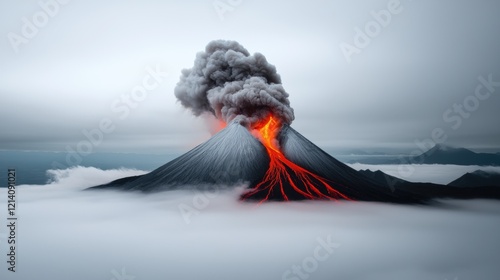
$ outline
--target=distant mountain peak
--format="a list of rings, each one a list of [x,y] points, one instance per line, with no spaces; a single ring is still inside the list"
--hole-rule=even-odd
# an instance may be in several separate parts
[[[434,150],[435,149],[446,151],[455,148],[450,146],[449,145],[443,144],[437,144],[434,146]]]
[[[465,148],[452,146],[447,144],[436,144],[434,147],[423,153],[419,156],[414,157],[413,163],[414,162],[429,164],[446,164],[469,165],[475,165],[488,166],[486,165],[499,166],[500,164],[500,154],[477,153]]]
[[[461,150],[464,151],[462,150],[470,151],[470,150],[463,148],[462,148],[447,144],[435,144],[433,148],[432,148],[427,152],[432,151],[436,151],[449,152]]]
[[[500,175],[498,174],[500,173],[493,171],[478,170],[471,172],[470,172],[466,174],[470,174],[483,177],[491,177],[496,175]]]

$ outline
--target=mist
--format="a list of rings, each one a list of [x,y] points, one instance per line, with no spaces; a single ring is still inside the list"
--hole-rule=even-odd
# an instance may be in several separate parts
[[[121,177],[141,174],[145,171],[131,169],[103,170],[90,167],[77,167],[69,169],[49,171],[52,181],[45,185],[25,185],[17,187],[18,229],[17,273],[7,272],[5,261],[0,263],[0,279],[133,279],[201,279],[301,279],[292,269],[296,266],[311,279],[496,279],[499,274],[500,243],[497,238],[500,227],[500,204],[496,201],[481,200],[463,201],[443,201],[437,206],[407,206],[359,202],[298,202],[257,204],[237,201],[244,185],[228,191],[194,192],[188,191],[172,191],[153,194],[127,193],[112,191],[81,191],[85,188]],[[1,226],[1,251],[6,252],[5,227]],[[0,199],[0,209],[6,209],[6,200]],[[0,197],[6,197],[6,189],[0,189]],[[334,244],[327,250],[321,245],[326,243]],[[316,258],[318,249],[322,260]]]

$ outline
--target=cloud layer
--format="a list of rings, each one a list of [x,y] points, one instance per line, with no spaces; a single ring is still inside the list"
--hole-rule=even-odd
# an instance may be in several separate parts
[[[18,186],[19,232],[18,271],[14,274],[7,271],[5,261],[0,264],[0,279],[114,279],[123,272],[139,279],[282,279],[283,275],[297,266],[312,279],[495,279],[500,272],[497,261],[500,257],[500,243],[497,238],[500,227],[500,204],[495,201],[447,201],[440,207],[401,206],[372,203],[340,203],[318,202],[268,203],[260,206],[236,201],[241,189],[225,192],[197,193],[186,191],[176,191],[148,195],[110,191],[82,192],[83,188],[117,178],[142,173],[136,170],[105,170],[80,167],[54,173],[54,183],[41,186]],[[320,251],[327,259],[314,261],[316,248],[329,239],[339,245],[330,254]],[[1,199],[0,209],[6,209],[5,199]],[[297,275],[289,272],[288,279],[296,279]],[[0,251],[5,252],[5,243],[2,239]],[[6,198],[5,188],[0,190],[1,197]],[[2,238],[5,238],[5,228],[1,227]],[[180,208],[191,209],[181,213]]]

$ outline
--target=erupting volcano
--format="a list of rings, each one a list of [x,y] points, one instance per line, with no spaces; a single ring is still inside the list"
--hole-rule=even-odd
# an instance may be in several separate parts
[[[269,118],[263,120],[262,124],[256,125],[262,143],[266,149],[270,159],[269,168],[259,183],[251,190],[242,195],[242,199],[261,199],[261,202],[268,200],[271,197],[286,201],[290,199],[344,199],[349,200],[349,198],[338,191],[331,186],[332,182],[305,169],[288,160],[279,149],[276,138],[282,125],[272,116],[267,117]]]
[[[402,203],[421,203],[433,197],[458,197],[462,198],[487,197],[492,194],[488,191],[480,193],[474,190],[422,183],[412,183],[400,180],[394,185],[381,183],[370,178],[340,162],[312,143],[290,126],[295,117],[294,113],[275,67],[267,62],[266,58],[260,53],[251,54],[236,41],[211,41],[204,51],[197,54],[193,69],[184,69],[174,92],[180,103],[197,115],[212,115],[227,126],[211,138],[188,152],[145,175],[123,178],[90,189],[115,189],[148,192],[182,189],[204,189],[208,186],[232,188],[244,184],[249,187],[241,196],[242,200],[262,201],[273,200],[283,201],[292,200],[354,200]]]

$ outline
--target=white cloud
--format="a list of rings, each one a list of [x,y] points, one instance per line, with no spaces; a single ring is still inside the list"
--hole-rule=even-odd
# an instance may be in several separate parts
[[[283,273],[313,256],[320,237],[325,241],[330,234],[334,242],[340,244],[326,260],[319,262],[316,270],[311,273],[309,279],[453,279],[495,279],[500,272],[497,262],[500,257],[500,243],[497,238],[500,227],[500,204],[495,201],[480,200],[470,201],[448,201],[441,207],[401,206],[385,204],[355,202],[351,203],[314,202],[268,203],[259,206],[237,201],[241,188],[212,196],[188,225],[179,211],[179,204],[193,205],[193,199],[197,194],[186,191],[167,192],[148,195],[110,191],[81,192],[85,187],[106,182],[120,177],[141,174],[136,170],[107,170],[80,167],[67,170],[53,172],[55,181],[47,186],[18,186],[18,272],[7,272],[5,261],[0,262],[0,279],[111,279],[124,272],[137,280],[176,279],[282,279]],[[0,219],[5,222],[6,190],[0,189]],[[6,244],[3,240],[0,244],[0,252],[5,255]],[[5,225],[0,230],[5,238]]]

